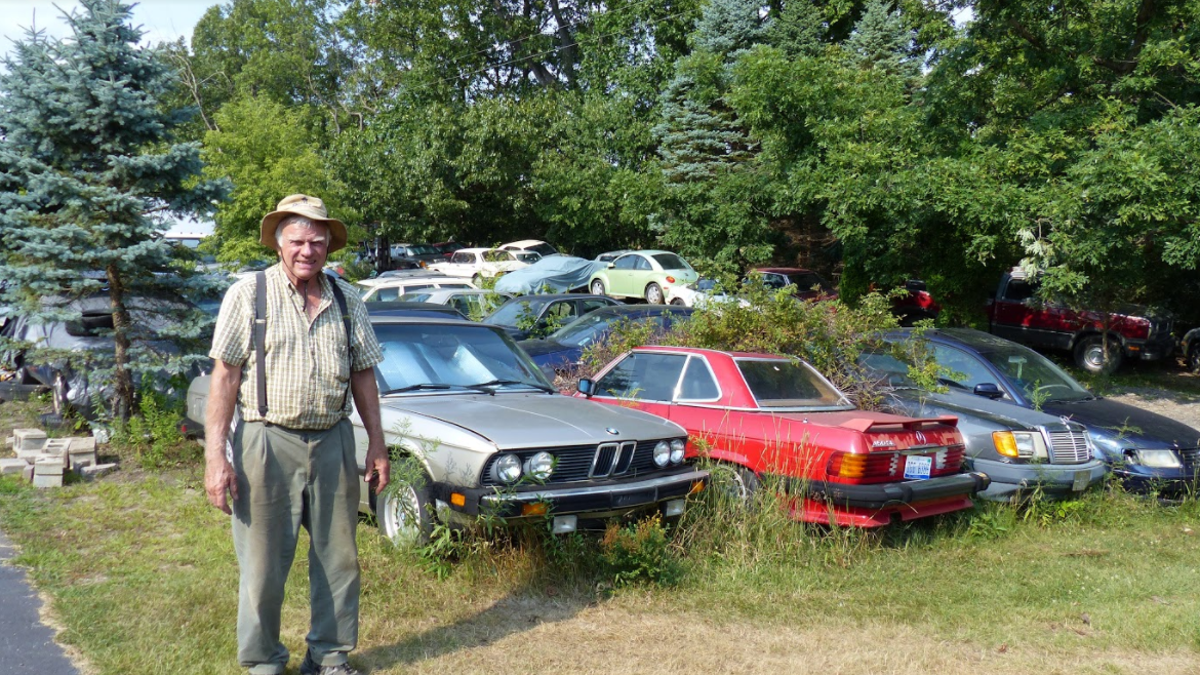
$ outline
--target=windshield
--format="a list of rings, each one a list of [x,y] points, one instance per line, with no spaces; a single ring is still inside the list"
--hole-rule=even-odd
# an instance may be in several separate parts
[[[537,366],[504,334],[477,324],[450,325],[440,323],[436,324],[376,324],[374,328],[383,352],[384,359],[375,370],[381,393],[421,385],[446,385],[454,387],[465,387],[498,382],[506,383],[501,389],[544,389],[549,386]]]
[[[545,242],[543,242],[538,244],[526,247],[526,250],[534,252],[542,256],[546,256],[554,254],[558,252],[555,247]]]
[[[1014,387],[1022,390],[1027,398],[1033,400],[1042,399],[1047,402],[1054,401],[1076,401],[1094,398],[1089,391],[1046,357],[1019,345],[1014,344],[989,347],[990,351],[982,352],[981,356],[999,370],[1008,382]]]
[[[806,291],[816,288],[822,290],[827,290],[827,285],[821,277],[814,273],[809,272],[807,273],[794,273],[788,276],[791,283]]]
[[[676,254],[670,253],[660,253],[652,256],[655,261],[659,264],[664,271],[677,270],[691,270],[690,265]]]
[[[737,365],[760,407],[795,407],[849,409],[854,408],[840,392],[826,381],[806,363],[780,359],[736,359]]]
[[[519,319],[523,316],[534,316],[535,312],[531,308],[531,303],[526,300],[521,300],[506,303],[482,321],[485,323],[496,325],[513,326],[517,325]]]
[[[606,335],[611,325],[620,319],[629,320],[628,318],[610,312],[596,311],[583,316],[551,334],[548,339],[554,340],[566,345],[585,346]]]

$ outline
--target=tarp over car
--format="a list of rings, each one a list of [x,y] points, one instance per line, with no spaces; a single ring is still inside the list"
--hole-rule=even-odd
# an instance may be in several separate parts
[[[506,274],[500,277],[495,284],[495,291],[519,295],[544,292],[561,293],[586,287],[593,273],[607,267],[607,263],[587,260],[578,257],[559,255],[551,255],[543,258],[529,266]]]

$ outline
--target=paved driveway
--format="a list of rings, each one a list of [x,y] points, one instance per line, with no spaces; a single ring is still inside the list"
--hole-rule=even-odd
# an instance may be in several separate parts
[[[40,599],[27,582],[24,570],[8,563],[16,552],[11,542],[0,531],[0,671],[8,675],[80,675],[78,671],[67,658],[63,650],[54,640],[54,631],[39,620]]]

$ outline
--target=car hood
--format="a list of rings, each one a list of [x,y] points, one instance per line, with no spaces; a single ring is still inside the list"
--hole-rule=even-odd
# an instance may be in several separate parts
[[[553,340],[545,339],[532,339],[519,341],[519,346],[531,357],[543,356],[556,353],[569,351],[576,348]]]
[[[635,410],[605,405],[561,395],[501,393],[494,396],[479,394],[412,396],[383,399],[383,408],[429,418],[460,427],[487,439],[502,449],[588,445],[611,441],[682,437],[687,435],[681,427],[667,420]]]
[[[907,402],[914,410],[923,401],[927,410],[931,408],[943,413],[990,422],[996,425],[1015,429],[1039,426],[1056,426],[1061,424],[1061,418],[1047,413],[1022,407],[1010,402],[996,400],[966,392],[952,390],[945,393],[937,393],[914,389],[898,389],[893,391],[892,395]]]
[[[1151,448],[1195,448],[1200,446],[1200,431],[1167,417],[1110,399],[1099,398],[1071,403],[1045,403],[1041,410],[1050,414],[1069,418],[1086,426],[1091,434],[1099,440],[1119,443],[1122,447]]]

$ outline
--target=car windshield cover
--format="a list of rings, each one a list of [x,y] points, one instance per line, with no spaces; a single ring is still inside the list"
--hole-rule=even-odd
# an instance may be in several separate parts
[[[506,303],[482,321],[486,323],[494,325],[512,326],[516,326],[520,318],[524,316],[535,318],[536,311],[532,309],[532,303],[526,300],[520,300]]]
[[[450,325],[438,324],[376,324],[374,328],[385,358],[375,369],[381,393],[425,385],[436,387],[471,387],[498,382],[505,383],[501,390],[545,389],[549,386],[538,368],[511,339],[495,330],[475,324]]]
[[[1011,385],[1022,390],[1027,398],[1032,400],[1055,401],[1079,401],[1093,398],[1091,392],[1047,358],[1029,349],[1014,344],[996,346],[980,354],[999,371]]]
[[[651,256],[661,267],[664,271],[677,270],[692,270],[689,264],[676,254],[670,253],[662,253]]]
[[[835,388],[830,385],[813,369],[803,362],[780,359],[736,359],[737,365],[760,407],[794,407],[827,409],[852,409],[853,405]]]

